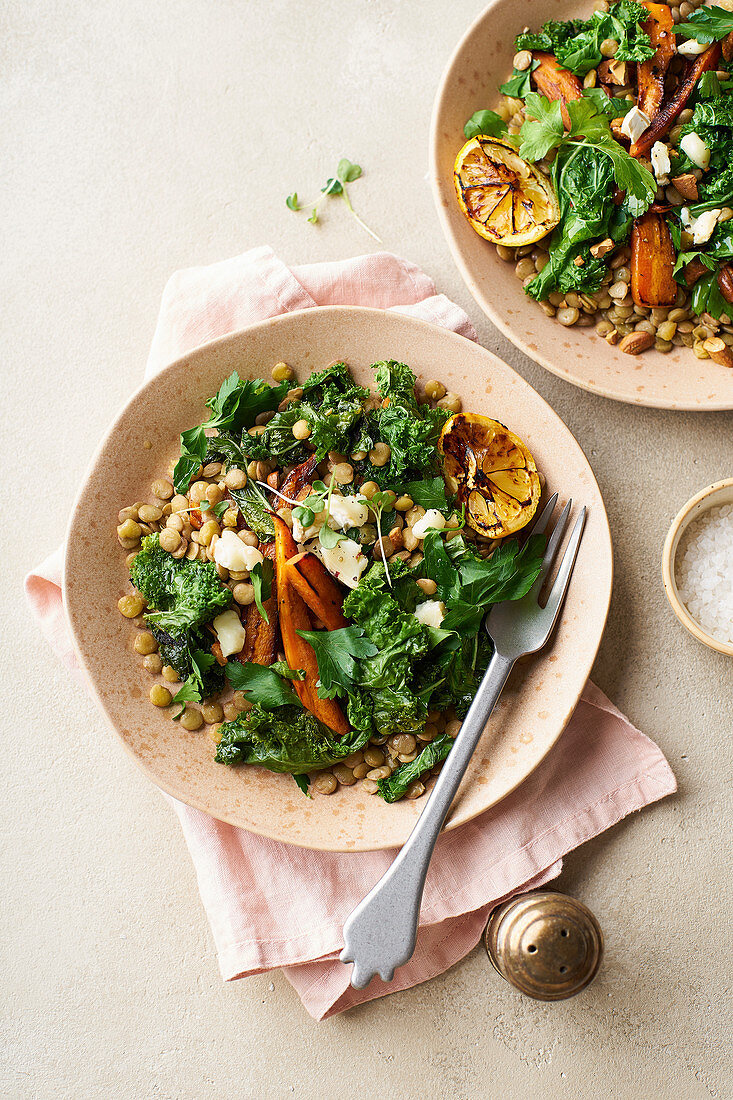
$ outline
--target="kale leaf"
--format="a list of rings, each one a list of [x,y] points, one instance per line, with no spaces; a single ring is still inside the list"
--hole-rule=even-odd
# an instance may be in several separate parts
[[[331,401],[336,402],[343,398],[365,400],[369,395],[369,390],[359,386],[353,381],[348,367],[344,362],[340,361],[330,365],[322,371],[311,374],[302,386],[305,400],[316,405]]]
[[[231,466],[246,470],[248,459],[241,446],[241,439],[228,432],[221,431],[215,436],[207,437],[207,448],[203,458],[204,464],[216,461],[221,461]]]
[[[197,561],[187,562],[189,567],[175,572],[172,576],[166,599],[167,607],[149,612],[145,616],[146,622],[172,635],[177,635],[203,625],[228,608],[232,601],[231,591],[219,578],[213,563]]]
[[[143,538],[141,547],[130,568],[131,581],[146,599],[153,610],[146,615],[146,621],[172,636],[203,625],[230,606],[232,599],[231,592],[218,577],[215,566],[212,562],[190,561],[185,558],[175,559],[161,548],[157,534]]]
[[[499,91],[504,95],[516,98],[524,99],[531,90],[531,73],[539,66],[540,62],[537,58],[524,70],[520,70],[515,67],[509,80],[499,86]],[[501,136],[497,134],[494,136]]]
[[[158,643],[161,659],[175,670],[183,681],[191,680],[201,697],[219,690],[223,682],[223,674],[210,653],[213,637],[202,628],[220,612],[230,606],[232,598],[230,590],[220,581],[213,563],[174,558],[160,547],[158,535],[150,535],[143,539],[141,547],[132,564],[130,574],[133,585],[142,593],[151,609],[144,617]]]
[[[203,630],[195,630],[173,635],[151,624],[150,629],[159,646],[159,654],[164,664],[174,669],[182,682],[192,680],[198,685],[201,697],[212,695],[220,691],[224,683],[224,675],[223,670],[214,659],[210,664],[201,659],[210,655],[206,651],[213,641],[212,635]]]
[[[365,480],[375,480],[379,485],[392,484],[410,477],[416,479],[434,476],[441,467],[437,444],[442,426],[451,413],[439,407],[432,410],[427,404],[419,405],[415,393],[415,375],[406,364],[393,361],[385,361],[375,364],[377,390],[386,404],[369,415],[368,424],[372,438],[387,443],[390,447],[390,460],[385,466],[377,467],[367,461],[359,465],[359,474]]]
[[[416,377],[408,365],[394,360],[377,362],[372,366],[375,371],[375,385],[380,396],[391,405],[398,405],[413,416],[418,416],[418,406],[415,390]]]
[[[312,797],[309,793],[309,784],[307,775],[301,774],[294,774],[293,778],[297,786],[306,797],[310,798]]]
[[[392,803],[403,797],[411,784],[427,771],[446,759],[453,745],[453,740],[447,734],[443,733],[427,744],[413,761],[401,765],[387,778],[378,780],[379,793],[386,802]]]
[[[706,210],[730,204],[733,200],[733,94],[724,94],[696,103],[692,118],[682,129],[682,138],[692,132],[696,133],[708,148],[711,154],[709,167],[698,184],[699,200],[687,205],[694,216]],[[683,152],[675,166],[675,171],[681,173],[693,170],[696,166]]]
[[[560,65],[579,76],[584,76],[592,69],[597,67],[603,59],[600,48],[602,42],[606,39],[614,39],[620,44],[615,56],[620,60],[633,61],[643,61],[654,56],[655,50],[651,45],[649,37],[640,25],[649,15],[642,5],[631,0],[619,0],[610,4],[608,12],[596,11],[589,20],[577,20],[565,22],[550,21],[544,25],[539,33],[523,33],[516,38],[517,50],[541,50],[554,53]]]
[[[359,584],[346,598],[343,609],[345,615],[361,627],[374,646],[374,655],[360,658],[357,672],[359,685],[368,696],[372,706],[372,717],[376,730],[383,736],[399,732],[418,732],[424,728],[427,712],[426,703],[419,695],[414,683],[415,662],[428,651],[430,643],[427,629],[411,614],[420,591],[408,569],[394,570],[399,583],[387,593],[384,589],[386,578],[384,566],[375,563]],[[404,607],[400,597],[409,587],[414,595],[408,596]]]
[[[524,50],[538,50],[555,53],[558,49],[562,49],[563,45],[574,38],[586,28],[586,21],[581,20],[569,21],[560,21],[550,20],[544,24],[539,32],[523,32],[516,37],[515,42],[517,51]]]
[[[607,237],[617,241],[626,238],[632,219],[625,205],[617,206],[612,202],[615,184],[612,164],[608,158],[598,157],[593,147],[584,143],[565,146],[559,151],[552,168],[553,181],[560,201],[561,221],[550,239],[548,264],[526,288],[527,294],[536,300],[545,300],[552,291],[560,288],[564,292],[571,289],[592,292],[600,287],[607,266],[590,254],[589,247],[592,242]],[[581,265],[575,264],[578,257],[583,261]]]
[[[348,756],[365,745],[371,735],[371,726],[355,728],[347,735],[340,738],[308,711],[295,705],[278,707],[276,711],[267,711],[256,704],[249,712],[242,713],[235,721],[220,726],[221,737],[215,759],[222,764],[257,764],[277,773],[304,774],[324,768]]]
[[[274,537],[274,525],[271,506],[256,483],[251,478],[241,490],[229,489],[229,493],[237,505],[247,525],[258,537],[262,541],[272,541]]]

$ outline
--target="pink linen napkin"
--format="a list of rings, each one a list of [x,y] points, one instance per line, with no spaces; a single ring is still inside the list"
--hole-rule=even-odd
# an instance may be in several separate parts
[[[263,838],[226,824],[172,799],[190,850],[225,981],[281,967],[311,1015],[319,1020],[368,1000],[418,984],[449,968],[477,945],[490,910],[505,897],[547,883],[561,872],[563,855],[631,813],[677,790],[674,776],[658,746],[637,730],[590,681],[561,739],[536,770],[513,794],[472,822],[441,836],[429,873],[422,907],[417,951],[388,986],[377,979],[364,991],[349,986],[350,968],[338,962],[344,919],[391,863],[395,851],[337,854],[316,852]],[[367,305],[407,313],[450,328],[468,338],[478,338],[465,312],[440,294],[423,271],[389,253],[377,253],[344,261],[289,268],[266,246],[214,265],[177,272],[167,284],[146,370],[146,378],[200,344],[270,316],[326,304]],[[81,679],[62,608],[60,581],[64,551],[60,549],[26,578],[26,595],[42,630],[58,657]]]

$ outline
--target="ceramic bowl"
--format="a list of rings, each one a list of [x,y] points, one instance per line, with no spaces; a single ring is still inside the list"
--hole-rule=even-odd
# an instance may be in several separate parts
[[[676,582],[675,567],[678,550],[685,532],[689,525],[710,509],[733,503],[733,477],[710,485],[699,492],[688,501],[673,520],[666,538],[662,555],[662,577],[665,591],[671,607],[680,622],[696,639],[715,651],[733,656],[733,643],[721,640],[707,633],[692,616],[680,598]]]
[[[77,651],[96,698],[114,730],[146,774],[169,794],[220,819],[264,835],[308,847],[327,850],[365,850],[394,847],[404,842],[425,802],[418,799],[389,805],[355,785],[328,796],[304,797],[290,776],[276,775],[257,767],[231,768],[214,763],[214,746],[204,730],[190,733],[148,702],[151,679],[131,647],[136,627],[117,612],[117,599],[130,590],[125,558],[116,538],[117,513],[124,504],[149,498],[151,481],[166,472],[178,449],[179,431],[202,421],[205,400],[235,368],[244,377],[269,377],[270,368],[281,359],[291,364],[300,380],[339,357],[347,360],[358,383],[372,383],[371,363],[392,357],[409,363],[422,383],[437,377],[463,398],[465,408],[482,412],[510,425],[530,447],[546,477],[548,488],[589,507],[589,515],[566,605],[553,644],[530,661],[520,663],[484,735],[450,814],[448,829],[468,821],[504,797],[530,773],[558,739],[584,687],[604,629],[612,583],[612,551],[604,505],[589,464],[566,426],[529,385],[488,351],[454,333],[394,312],[346,307],[326,307],[281,316],[203,346],[167,368],[136,392],[112,425],[93,460],[70,520],[63,593]]]
[[[696,359],[689,348],[674,348],[668,355],[651,350],[639,356],[626,355],[596,335],[593,328],[564,328],[524,294],[520,280],[514,274],[514,264],[502,262],[494,246],[476,234],[458,207],[453,182],[453,161],[464,143],[463,124],[478,109],[495,107],[500,99],[497,88],[511,74],[515,35],[529,22],[534,29],[549,19],[587,18],[593,10],[589,0],[533,0],[531,5],[518,5],[515,0],[494,0],[465,35],[452,56],[439,87],[433,111],[430,158],[432,185],[440,222],[454,258],[471,293],[492,323],[526,354],[548,370],[575,385],[607,397],[637,405],[684,410],[717,410],[733,408],[733,371],[712,361]]]

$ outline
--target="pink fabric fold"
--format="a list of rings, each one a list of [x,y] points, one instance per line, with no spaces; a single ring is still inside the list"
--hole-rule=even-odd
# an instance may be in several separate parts
[[[453,966],[478,943],[490,910],[503,899],[551,881],[561,872],[563,855],[632,813],[676,790],[674,776],[658,746],[637,730],[590,681],[561,739],[531,776],[501,803],[472,822],[441,837],[428,875],[415,954],[387,986],[377,979],[365,990],[353,990],[349,985],[350,968],[338,962],[344,919],[393,860],[395,852],[324,854],[249,834],[170,798],[185,834],[225,981],[281,967],[312,1017],[322,1019],[368,1000],[418,984]],[[471,340],[477,338],[467,314],[437,291],[431,280],[413,264],[386,252],[343,261],[289,268],[265,245],[222,263],[175,273],[166,287],[146,369],[146,378],[200,344],[273,315],[325,304],[364,305],[403,312],[449,328]],[[26,597],[45,637],[64,664],[82,680],[63,613],[60,589],[63,555],[61,548],[26,578]]]

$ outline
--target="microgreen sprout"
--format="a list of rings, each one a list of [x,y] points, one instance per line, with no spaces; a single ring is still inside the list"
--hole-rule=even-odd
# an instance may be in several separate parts
[[[376,491],[368,501],[369,506],[376,518],[377,522],[377,535],[379,542],[380,550],[385,570],[388,585],[392,588],[392,581],[386,557],[381,529],[382,516],[385,509],[390,510],[394,505],[396,497],[392,491]]]
[[[208,500],[201,500],[199,503],[198,509],[202,514],[211,510],[218,520],[219,520],[231,506],[231,502],[226,499],[212,506]]]
[[[346,186],[362,176],[362,170],[360,166],[351,162],[346,158],[342,158],[338,164],[336,176],[330,177],[321,189],[321,193],[317,199],[307,203],[301,203],[296,191],[286,198],[286,204],[289,209],[295,212],[310,209],[311,213],[307,220],[312,224],[316,224],[318,220],[318,209],[323,200],[329,196],[342,197],[350,213],[354,218],[359,226],[366,232],[378,243],[382,243],[381,239],[354,211]]]

